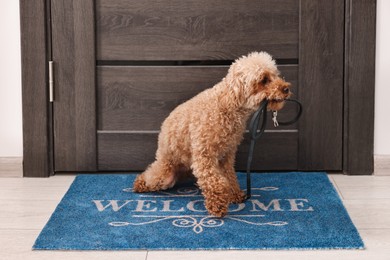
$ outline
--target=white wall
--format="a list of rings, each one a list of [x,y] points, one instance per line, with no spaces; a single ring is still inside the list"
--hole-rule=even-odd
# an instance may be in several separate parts
[[[21,94],[21,68],[20,45],[19,0],[0,0],[0,33],[1,37],[0,42],[0,157],[22,156],[22,117]]]
[[[22,156],[22,118],[21,99],[20,46],[19,1],[15,0],[0,0],[0,33],[1,37],[0,44],[0,157],[13,156]],[[375,129],[374,152],[377,155],[390,155],[390,80],[386,78],[390,75],[390,0],[377,0],[377,31],[376,92],[375,115]]]
[[[376,55],[376,75],[375,79],[376,83],[375,96],[375,121],[374,144],[374,154],[379,155],[390,155],[390,27],[390,0],[377,0],[377,32]]]

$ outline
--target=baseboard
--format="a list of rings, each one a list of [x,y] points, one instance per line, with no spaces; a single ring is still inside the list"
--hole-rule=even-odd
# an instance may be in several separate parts
[[[390,175],[390,155],[374,155],[374,175]]]
[[[23,158],[21,157],[0,157],[0,178],[3,177],[23,177]]]

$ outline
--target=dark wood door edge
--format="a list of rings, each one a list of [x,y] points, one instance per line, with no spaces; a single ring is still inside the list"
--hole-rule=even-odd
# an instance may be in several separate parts
[[[375,70],[376,17],[376,0],[345,0],[345,41],[344,64],[344,96],[343,163],[343,170],[345,174],[354,175],[365,175],[372,174],[374,170],[373,150],[374,136]]]
[[[44,0],[20,0],[21,43],[22,71],[22,97],[23,119],[23,172],[25,177],[48,177],[53,170],[51,164],[51,156],[49,128],[51,123],[50,118],[50,108],[48,98],[47,84],[48,82],[47,75],[48,53],[49,49],[47,43],[48,32],[47,27],[47,15],[46,6],[47,2]]]

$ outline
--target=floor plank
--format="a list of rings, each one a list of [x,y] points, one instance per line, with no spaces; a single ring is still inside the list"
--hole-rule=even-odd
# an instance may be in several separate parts
[[[342,195],[339,188],[338,187],[336,182],[333,177],[335,175],[333,174],[328,174],[329,179],[333,185],[337,192],[340,198],[342,198]]]
[[[366,249],[362,250],[306,250],[302,251],[296,250],[281,250],[277,251],[273,250],[259,250],[239,251],[235,250],[229,251],[149,251],[148,254],[147,260],[176,260],[181,259],[192,260],[196,260],[200,259],[205,260],[214,260],[218,259],[231,260],[241,259],[250,260],[260,259],[265,260],[285,259],[294,260],[310,260],[314,259],[323,260],[335,259],[356,260],[362,259],[389,260],[390,258],[390,229],[372,229],[367,230],[361,230],[361,235],[362,235],[366,245]]]
[[[350,200],[356,199],[360,200],[375,199],[390,199],[390,176],[358,176],[336,175],[332,175],[332,178],[340,191],[343,199]]]
[[[0,200],[52,200],[59,201],[63,196],[70,186],[73,181],[75,177],[74,175],[64,175],[60,176],[55,176],[48,178],[0,178]]]
[[[332,174],[331,176],[335,182],[336,183],[341,187],[354,187],[358,186],[375,187],[389,187],[390,185],[390,176],[377,176],[373,175],[367,176],[356,176],[346,175],[336,174]]]
[[[37,186],[37,187],[25,185],[17,185],[17,187],[10,187],[0,188],[0,196],[1,200],[30,200],[34,201],[39,200],[52,200],[59,201],[63,196],[67,190],[69,186],[59,187],[43,186],[41,187]]]
[[[6,189],[8,188],[9,190],[14,189],[29,187],[37,188],[42,187],[56,187],[67,188],[73,181],[75,177],[75,175],[57,175],[52,177],[46,178],[0,178],[0,189]]]
[[[340,187],[339,185],[343,199],[348,200],[365,200],[386,199],[390,199],[390,191],[389,187],[383,186],[376,187],[362,186],[354,186]]]
[[[146,259],[147,252],[143,250],[144,251],[50,251],[32,250],[33,244],[40,231],[38,230],[0,230],[0,259],[7,259],[36,260],[51,260],[55,259],[68,260],[74,259],[107,260],[123,259],[142,260]]]
[[[347,210],[350,215],[353,222],[358,229],[377,229],[386,228],[390,229],[390,199],[375,199],[373,200],[344,200],[343,202]]]
[[[41,230],[47,222],[49,218],[54,211],[59,201],[55,200],[36,200],[38,201],[30,200],[0,200],[0,229],[28,229]]]

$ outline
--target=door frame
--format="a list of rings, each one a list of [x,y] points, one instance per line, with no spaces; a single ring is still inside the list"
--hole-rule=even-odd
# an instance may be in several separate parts
[[[374,133],[374,110],[375,68],[376,18],[376,0],[339,0],[344,2],[344,57],[343,138],[343,160],[342,170],[344,174],[355,175],[363,175],[372,174],[374,169],[373,153]],[[49,86],[48,63],[51,58],[50,0],[20,0],[22,76],[23,139],[23,177],[48,177],[54,174],[53,156],[52,105],[49,101]],[[305,5],[301,5],[301,12]]]

